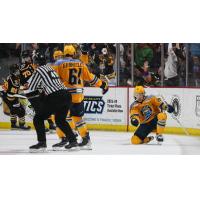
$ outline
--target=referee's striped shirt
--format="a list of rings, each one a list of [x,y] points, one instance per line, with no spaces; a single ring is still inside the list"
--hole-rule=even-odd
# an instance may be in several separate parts
[[[50,66],[45,65],[37,68],[35,72],[33,74],[31,78],[28,82],[29,82],[29,90],[34,91],[40,89],[41,89],[46,93],[44,94],[48,95],[60,90],[67,89],[64,85],[60,80],[58,75],[57,74]]]

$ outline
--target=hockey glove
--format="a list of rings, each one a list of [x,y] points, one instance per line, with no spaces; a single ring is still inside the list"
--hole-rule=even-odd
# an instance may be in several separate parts
[[[106,92],[107,94],[108,89],[108,85],[107,82],[103,81],[102,80],[102,85],[99,87],[103,90],[102,91],[103,96]]]
[[[162,107],[162,109],[167,111],[169,113],[173,113],[174,111],[173,105],[172,107],[170,104],[163,104]]]
[[[139,123],[138,119],[134,118],[131,119],[131,124],[134,126],[138,126],[139,124]]]

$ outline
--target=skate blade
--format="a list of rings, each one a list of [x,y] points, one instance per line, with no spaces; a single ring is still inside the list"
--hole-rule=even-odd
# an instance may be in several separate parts
[[[75,151],[80,151],[80,147],[73,147],[69,149],[64,148],[66,149],[65,150],[70,152]]]
[[[52,150],[55,151],[62,151],[67,150],[63,147],[65,146],[61,147],[52,147]]]
[[[30,131],[32,129],[23,129],[17,128],[13,128],[10,130],[14,130],[17,131],[15,130],[20,131]]]
[[[29,152],[32,153],[46,153],[47,151],[47,149],[45,148],[42,148],[38,149],[29,149]]]
[[[21,130],[18,128],[12,128],[9,130]]]
[[[90,146],[80,146],[80,150],[92,150],[92,147]]]

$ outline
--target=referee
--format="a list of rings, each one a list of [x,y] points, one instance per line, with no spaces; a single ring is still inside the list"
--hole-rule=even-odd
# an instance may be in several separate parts
[[[33,123],[36,130],[38,143],[35,145],[29,147],[31,152],[40,152],[45,151],[47,147],[46,142],[46,137],[44,121],[52,114],[56,115],[55,116],[55,122],[57,126],[64,132],[69,142],[70,143],[64,147],[67,149],[79,150],[78,144],[76,138],[71,129],[67,121],[66,120],[66,116],[70,106],[71,102],[71,94],[68,93],[65,87],[61,82],[58,76],[54,70],[50,67],[46,65],[46,60],[44,55],[37,49],[33,54],[33,62],[35,65],[36,69],[31,78],[29,82],[29,88],[28,88],[30,92],[35,92],[40,88],[45,94],[44,100],[40,104],[40,109],[36,113],[33,120]]]

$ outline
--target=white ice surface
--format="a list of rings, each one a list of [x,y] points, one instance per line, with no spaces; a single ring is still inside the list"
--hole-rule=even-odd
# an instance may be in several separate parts
[[[143,155],[147,154],[158,155],[167,154],[171,155],[188,154],[196,155],[200,154],[200,137],[196,137],[179,135],[164,135],[165,142],[159,146],[155,140],[148,144],[140,145],[131,145],[130,143],[131,133],[96,131],[90,131],[92,143],[93,150],[83,150],[76,152],[60,151],[56,152],[52,151],[51,146],[59,141],[55,134],[48,134],[47,137],[48,152],[39,154],[51,154],[77,155],[97,155],[102,154],[102,155],[125,154],[137,154],[135,155],[143,154]],[[0,130],[0,155],[4,154],[8,155],[25,154],[37,154],[39,153],[29,153],[28,147],[32,145],[37,143],[35,131],[18,131],[4,130]]]

